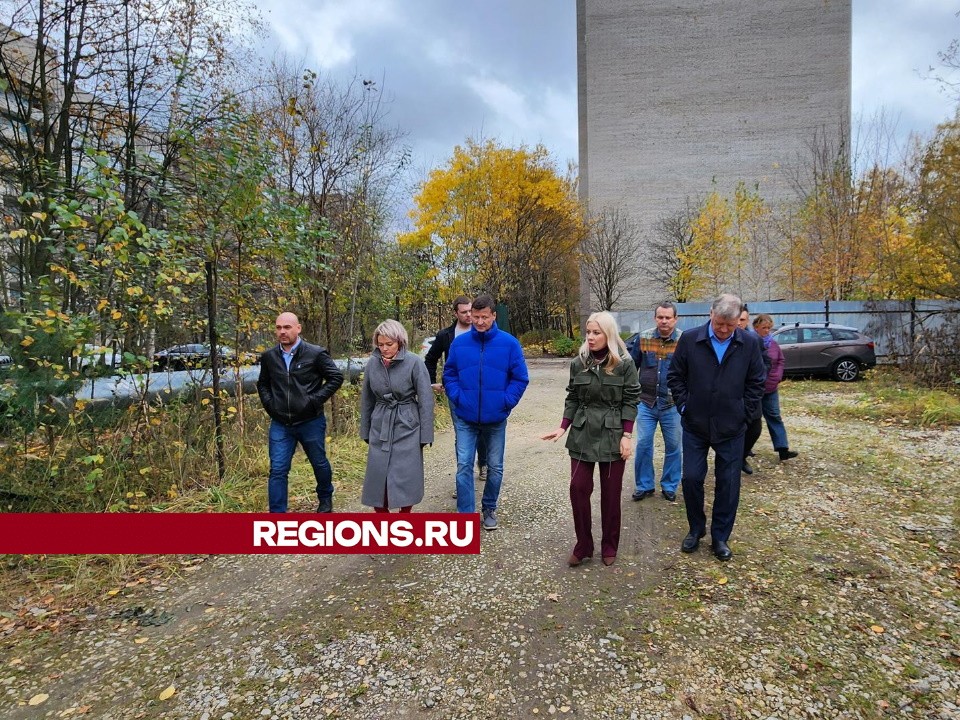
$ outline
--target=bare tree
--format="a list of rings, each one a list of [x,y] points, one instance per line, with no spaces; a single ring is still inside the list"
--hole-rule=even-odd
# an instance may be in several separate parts
[[[279,150],[277,180],[284,190],[293,194],[316,222],[323,218],[333,233],[318,237],[316,250],[327,258],[324,266],[311,268],[293,294],[307,335],[318,339],[321,326],[326,327],[326,344],[333,347],[334,314],[346,320],[341,323],[341,335],[348,343],[354,338],[358,295],[364,281],[374,277],[393,198],[391,194],[409,159],[401,130],[386,125],[387,105],[380,83],[357,76],[344,84],[281,57],[267,70],[263,89],[256,103]],[[333,308],[337,298],[350,298],[348,307]]]
[[[653,280],[662,286],[668,288],[670,295],[680,302],[690,301],[692,288],[685,258],[694,240],[693,223],[699,212],[699,207],[688,200],[685,208],[660,218],[654,225],[655,242],[650,246],[647,256],[647,262]]]
[[[605,208],[593,220],[589,231],[581,244],[581,254],[590,289],[601,309],[608,310],[613,308],[619,301],[626,289],[626,284],[634,273],[642,253],[638,224],[619,208]]]

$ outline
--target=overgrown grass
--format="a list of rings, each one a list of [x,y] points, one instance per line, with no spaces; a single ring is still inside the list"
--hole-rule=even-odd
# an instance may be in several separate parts
[[[791,406],[800,407],[815,416],[845,417],[926,427],[942,427],[960,425],[960,393],[922,387],[909,375],[892,368],[876,368],[856,383],[841,383],[816,379],[787,381],[780,386],[781,395],[789,398]]]
[[[0,494],[6,511],[216,512],[265,512],[269,460],[266,440],[269,421],[255,396],[246,396],[244,406],[224,419],[227,474],[222,482],[217,480],[210,409],[197,398],[146,409],[134,408],[76,415],[62,428],[52,453],[39,440],[26,448],[7,446],[0,450]],[[145,581],[161,582],[199,560],[191,557],[124,555],[1,555],[0,560],[0,631],[4,622],[30,627],[49,626],[65,608],[81,607],[114,587]],[[336,510],[360,510],[358,502],[365,472],[367,446],[359,437],[359,386],[343,386],[327,409],[329,428],[328,455],[334,470]],[[290,472],[290,512],[314,512],[317,503],[312,467],[299,449]],[[448,428],[451,420],[443,397],[436,407],[436,428]],[[31,603],[39,612],[22,612]]]

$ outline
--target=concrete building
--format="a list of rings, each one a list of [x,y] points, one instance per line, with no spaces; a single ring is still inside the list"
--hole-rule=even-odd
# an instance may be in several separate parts
[[[766,0],[762,3],[722,0],[577,0],[580,192],[592,213],[607,207],[622,207],[638,222],[645,243],[653,242],[655,221],[716,190],[729,196],[741,180],[772,202],[792,194],[784,167],[795,164],[819,132],[838,139],[849,123],[850,107],[851,0]],[[652,307],[666,292],[643,277],[621,301],[621,309]],[[591,306],[585,286],[580,293],[583,312]]]

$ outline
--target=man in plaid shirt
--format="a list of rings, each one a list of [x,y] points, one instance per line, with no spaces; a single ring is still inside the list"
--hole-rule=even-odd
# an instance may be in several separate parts
[[[634,501],[640,501],[655,494],[653,455],[654,435],[659,422],[665,446],[665,453],[660,484],[662,497],[674,503],[681,476],[682,454],[682,434],[679,415],[667,385],[667,375],[675,348],[682,331],[677,328],[677,307],[670,301],[662,301],[655,310],[656,327],[645,330],[627,347],[637,367],[641,388],[641,395],[636,423],[637,439],[634,467],[635,471],[635,491],[632,496]]]

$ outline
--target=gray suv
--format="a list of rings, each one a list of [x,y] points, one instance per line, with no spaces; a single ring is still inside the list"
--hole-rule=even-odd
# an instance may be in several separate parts
[[[776,329],[772,335],[782,349],[785,359],[785,375],[828,375],[839,381],[851,382],[857,379],[862,371],[876,366],[875,342],[854,328],[826,323],[797,323]]]

